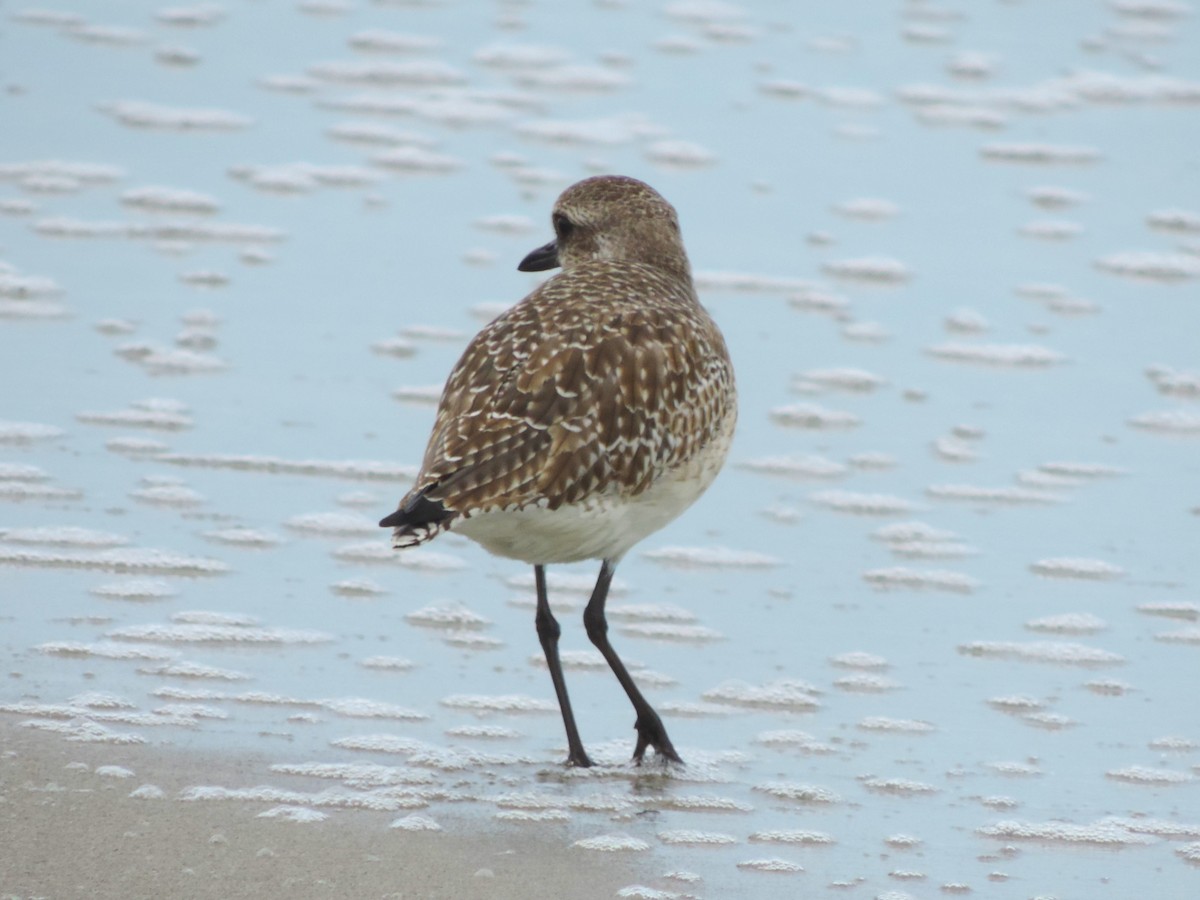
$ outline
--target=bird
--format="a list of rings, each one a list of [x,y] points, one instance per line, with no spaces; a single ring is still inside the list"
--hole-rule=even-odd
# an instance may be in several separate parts
[[[554,202],[551,218],[555,239],[527,254],[516,268],[526,273],[562,269],[484,327],[469,343],[445,382],[423,460],[413,485],[379,526],[393,529],[392,546],[401,550],[423,544],[445,531],[460,533],[496,555],[533,565],[537,598],[535,625],[561,711],[568,745],[567,766],[591,767],[571,707],[558,650],[560,627],[549,604],[545,571],[548,565],[599,559],[601,568],[582,617],[587,636],[605,659],[634,707],[637,738],[631,762],[640,766],[649,747],[661,762],[683,763],[659,715],[646,700],[608,639],[605,603],[617,564],[635,544],[673,520],[704,493],[724,465],[738,416],[734,370],[723,335],[697,296],[675,208],[647,183],[624,175],[597,175],[570,185]]]

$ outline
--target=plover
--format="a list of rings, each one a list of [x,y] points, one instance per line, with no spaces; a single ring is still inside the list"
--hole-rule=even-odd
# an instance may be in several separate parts
[[[636,710],[634,762],[640,763],[648,746],[664,759],[681,763],[658,714],[644,698],[608,639],[604,605],[616,565],[636,543],[674,519],[708,488],[725,460],[736,421],[736,393],[732,365],[720,330],[698,301],[674,208],[648,184],[625,176],[597,176],[578,182],[560,194],[551,216],[556,239],[528,254],[517,267],[524,272],[563,269],[485,327],[471,341],[446,381],[422,465],[413,487],[380,526],[394,528],[393,547],[416,547],[448,529],[467,536],[494,554],[533,564],[537,596],[536,627],[561,709],[569,747],[567,765],[591,766],[572,713],[558,652],[559,626],[548,603],[545,566],[594,558],[603,562],[583,618],[588,637],[607,661]]]

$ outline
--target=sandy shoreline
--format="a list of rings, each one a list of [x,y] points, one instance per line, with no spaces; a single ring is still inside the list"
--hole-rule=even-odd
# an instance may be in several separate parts
[[[76,743],[0,718],[0,894],[6,897],[189,898],[432,898],[612,898],[621,887],[644,882],[637,869],[649,860],[575,849],[559,826],[533,834],[520,827],[453,819],[448,810],[436,813],[442,832],[407,832],[388,828],[396,813],[338,811],[324,822],[302,823],[256,817],[273,804],[244,802],[181,802],[175,799],[181,789],[198,784],[254,785],[271,781],[264,759],[196,755],[173,749]],[[128,794],[147,783],[163,790],[163,799],[133,799]],[[97,773],[99,767],[116,765],[135,772],[125,778]]]

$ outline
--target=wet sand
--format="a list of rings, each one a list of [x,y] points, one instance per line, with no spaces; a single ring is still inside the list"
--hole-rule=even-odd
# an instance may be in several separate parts
[[[398,814],[337,811],[323,822],[301,823],[257,817],[270,803],[182,802],[174,799],[185,786],[216,783],[254,785],[270,781],[266,761],[249,757],[199,757],[167,748],[70,743],[9,721],[0,721],[0,891],[3,896],[62,898],[216,897],[363,898],[611,898],[623,887],[640,882],[634,865],[647,863],[572,848],[565,834],[533,836],[513,828],[481,831],[477,820],[469,826],[439,814],[442,832],[411,833],[387,828]],[[135,799],[128,794],[146,783],[163,789],[163,799]],[[134,771],[132,778],[98,775],[96,768],[115,765]]]

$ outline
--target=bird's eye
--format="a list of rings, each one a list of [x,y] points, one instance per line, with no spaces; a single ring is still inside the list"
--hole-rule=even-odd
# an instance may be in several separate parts
[[[556,236],[560,239],[569,236],[575,227],[574,223],[569,220],[566,216],[560,213],[555,213],[552,219],[552,222]]]

